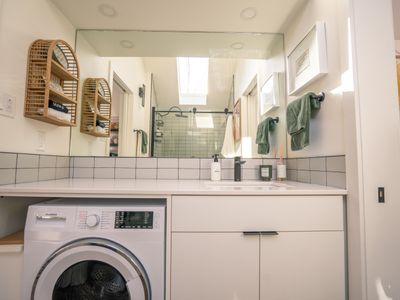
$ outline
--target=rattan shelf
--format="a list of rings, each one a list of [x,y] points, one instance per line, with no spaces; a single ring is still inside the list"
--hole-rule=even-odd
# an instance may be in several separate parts
[[[87,78],[84,83],[83,88],[82,96],[81,119],[81,124],[80,131],[87,134],[98,137],[110,137],[110,128],[111,106],[112,101],[110,88],[108,82],[102,78]],[[99,132],[96,127],[100,121],[104,127],[103,132]]]
[[[25,117],[45,122],[59,126],[76,126],[77,101],[78,97],[79,77],[79,66],[74,52],[70,46],[64,41],[60,40],[36,40],[31,45],[29,49],[28,58],[26,92],[24,112]],[[62,118],[58,115],[50,115],[49,110],[49,99],[64,106],[69,111]],[[55,60],[61,57],[64,66]],[[69,118],[66,121],[65,117]]]

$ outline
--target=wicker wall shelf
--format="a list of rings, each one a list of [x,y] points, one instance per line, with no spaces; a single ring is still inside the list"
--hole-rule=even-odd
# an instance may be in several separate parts
[[[112,101],[110,88],[108,82],[102,78],[87,78],[84,83],[83,88],[82,96],[81,119],[81,124],[80,131],[87,134],[98,137],[110,137],[110,128],[111,106]],[[99,123],[103,125],[103,129],[99,128]]]
[[[60,126],[76,126],[76,119],[79,79],[79,66],[74,52],[70,46],[64,41],[60,40],[36,40],[31,45],[29,49],[27,72],[26,95],[24,113],[25,117],[34,119]],[[49,99],[57,104],[61,104],[65,111],[62,112],[49,108]]]

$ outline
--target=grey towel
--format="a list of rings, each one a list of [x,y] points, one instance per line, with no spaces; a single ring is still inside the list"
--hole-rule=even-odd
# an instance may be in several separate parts
[[[309,145],[310,141],[310,121],[312,112],[320,110],[320,103],[315,97],[317,96],[312,92],[306,94],[300,98],[290,103],[287,108],[287,129],[288,133],[291,137],[291,148],[294,152],[302,149]]]

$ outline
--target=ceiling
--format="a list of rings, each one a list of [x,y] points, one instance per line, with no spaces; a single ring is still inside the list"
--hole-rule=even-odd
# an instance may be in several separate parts
[[[51,0],[72,23],[78,29],[120,29],[151,30],[194,31],[255,32],[282,33],[285,24],[306,0],[248,0],[244,1],[232,0],[167,0],[148,0],[144,1],[136,0],[120,0],[116,1],[106,0]],[[240,13],[245,9],[250,7],[256,9],[256,16],[250,19],[242,18]],[[106,16],[100,12],[100,5],[106,8]]]
[[[185,109],[185,107],[178,104],[178,86],[177,73],[176,58],[157,57],[143,58],[146,71],[147,70],[152,70],[158,110],[166,110],[172,106],[179,106]],[[228,104],[231,94],[233,76],[236,64],[236,60],[232,59],[210,58],[209,63],[209,81],[207,101],[207,106],[196,106],[200,110],[222,110],[229,105]],[[187,109],[192,109],[190,105]]]
[[[283,39],[282,35],[272,34],[232,33],[179,32],[130,31],[117,31],[81,30],[78,34],[77,42],[79,43],[81,35],[88,41],[100,56],[109,57],[177,57],[181,56],[200,57],[254,58],[265,59],[269,56],[268,48],[269,50],[272,43],[279,43],[283,45]],[[124,43],[128,43],[128,47],[123,47]]]

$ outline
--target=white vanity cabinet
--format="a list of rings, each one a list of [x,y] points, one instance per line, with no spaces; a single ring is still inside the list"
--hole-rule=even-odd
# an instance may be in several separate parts
[[[172,198],[171,283],[171,300],[303,300],[345,300],[345,255],[343,201],[342,196],[177,196]]]

